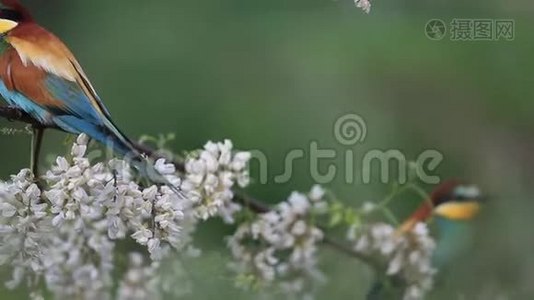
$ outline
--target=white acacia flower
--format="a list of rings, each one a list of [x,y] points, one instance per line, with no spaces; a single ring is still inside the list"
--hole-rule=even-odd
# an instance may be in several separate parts
[[[371,8],[371,4],[369,0],[355,0],[356,7],[360,8],[366,13],[370,13]]]
[[[131,253],[129,256],[129,266],[120,283],[117,295],[117,300],[137,300],[152,299],[156,300],[162,298],[158,285],[160,280],[158,272],[159,264],[155,263],[147,264],[142,254],[138,253]]]
[[[242,206],[232,201],[234,194],[232,189],[236,184],[240,187],[244,187],[248,185],[250,181],[247,166],[251,156],[250,153],[244,152],[232,153],[233,145],[228,139],[221,143],[208,142],[202,151],[193,155],[186,161],[185,168],[186,172],[184,180],[181,186],[182,190],[186,193],[187,197],[195,203],[195,210],[196,214],[199,218],[204,220],[216,215],[221,216],[226,223],[234,223],[234,215],[242,209]]]
[[[230,264],[230,268],[237,273],[242,275],[251,274],[265,287],[274,285],[289,295],[301,295],[313,288],[313,284],[323,280],[322,274],[317,268],[317,245],[323,238],[323,232],[312,224],[313,203],[320,203],[325,201],[318,196],[324,196],[319,187],[314,187],[310,193],[314,199],[309,198],[305,195],[296,192],[291,194],[287,201],[280,203],[271,211],[258,215],[252,223],[246,223],[238,227],[233,236],[227,238],[227,244],[231,251],[234,261]]]
[[[353,243],[353,249],[358,252],[370,256],[374,256],[387,264],[386,274],[390,276],[399,276],[407,283],[407,287],[405,291],[404,299],[423,299],[425,294],[432,288],[433,280],[436,271],[432,266],[432,257],[435,247],[435,241],[430,237],[426,223],[419,223],[409,232],[402,233],[397,231],[394,227],[388,224],[380,223],[376,223],[365,227],[359,230],[359,234],[349,231],[348,236],[349,240]]]
[[[9,264],[12,268],[12,279],[5,283],[8,288],[16,288],[29,276],[39,276],[43,271],[42,251],[52,236],[51,217],[47,215],[48,205],[40,202],[41,192],[33,182],[33,177],[29,170],[25,169],[12,177],[10,182],[4,182],[0,184],[0,264]]]
[[[367,215],[372,213],[377,210],[377,205],[375,203],[371,202],[366,202],[362,205],[361,209],[362,213]]]
[[[323,200],[325,196],[326,192],[322,186],[318,185],[314,185],[308,195],[309,199],[313,202],[318,202]]]

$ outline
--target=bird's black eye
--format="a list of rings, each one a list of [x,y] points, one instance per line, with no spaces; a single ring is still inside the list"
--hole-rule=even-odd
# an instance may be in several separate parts
[[[0,9],[0,18],[5,19],[12,20],[10,21],[20,22],[22,19],[22,14],[14,10],[8,9]]]

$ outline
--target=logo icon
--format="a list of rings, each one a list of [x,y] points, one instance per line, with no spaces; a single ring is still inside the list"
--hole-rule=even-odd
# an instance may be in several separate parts
[[[437,41],[441,40],[445,37],[446,33],[446,26],[445,22],[439,19],[433,19],[429,21],[428,21],[425,27],[425,34],[430,40],[434,40]]]
[[[337,141],[343,145],[348,146],[354,145],[360,142],[364,141],[367,135],[367,126],[365,120],[361,116],[354,114],[348,114],[339,118],[336,122],[334,128],[334,134]]]

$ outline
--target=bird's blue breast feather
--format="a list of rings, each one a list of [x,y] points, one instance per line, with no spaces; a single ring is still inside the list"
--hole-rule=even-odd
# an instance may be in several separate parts
[[[16,91],[8,89],[5,84],[4,81],[0,80],[0,93],[5,100],[11,105],[18,107],[30,115],[44,124],[49,125],[51,120],[50,117],[50,113],[45,109],[39,105],[32,101],[22,94]]]

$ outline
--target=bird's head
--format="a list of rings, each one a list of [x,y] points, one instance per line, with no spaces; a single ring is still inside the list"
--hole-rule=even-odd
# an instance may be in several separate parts
[[[468,221],[474,218],[478,213],[480,209],[480,202],[482,198],[479,189],[475,186],[465,184],[457,180],[447,180],[435,188],[432,192],[429,199],[423,202],[419,208],[399,227],[399,232],[407,232],[413,229],[416,224],[420,222],[425,222],[434,216],[454,221]]]
[[[4,34],[14,29],[20,24],[24,22],[30,22],[33,20],[32,17],[26,8],[17,0],[0,0],[0,34]]]
[[[476,217],[480,209],[480,204],[482,197],[479,189],[475,186],[462,183],[455,181],[450,181],[443,184],[435,190],[432,193],[431,197],[434,207],[433,211],[434,215],[444,218],[457,221],[470,220]]]

